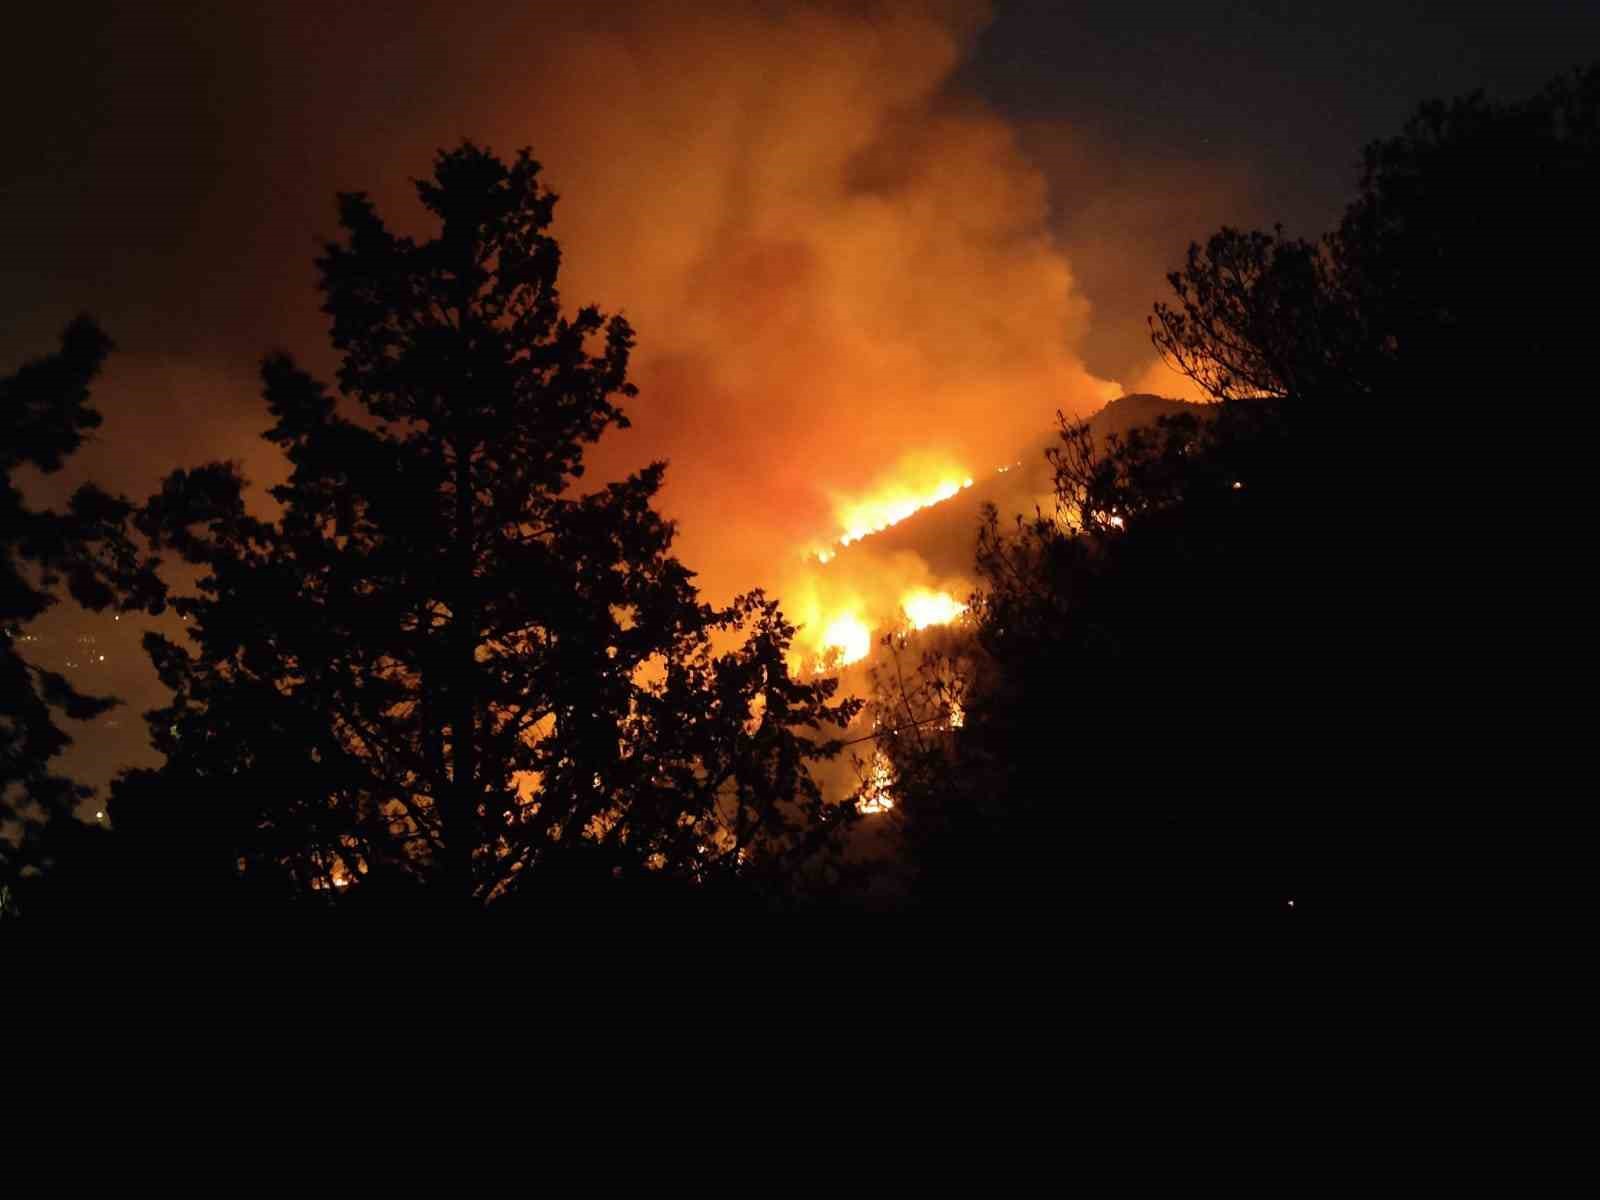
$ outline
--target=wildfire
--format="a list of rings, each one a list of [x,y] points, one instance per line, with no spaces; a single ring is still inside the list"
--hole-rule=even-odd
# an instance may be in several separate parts
[[[811,669],[818,672],[850,665],[865,659],[871,652],[874,628],[854,609],[833,616],[821,625],[821,632],[815,644],[820,654]],[[948,592],[920,587],[908,590],[901,599],[900,609],[905,622],[911,629],[919,631],[958,620],[967,612],[967,605]]]
[[[974,479],[964,473],[942,468],[932,471],[911,468],[909,474],[927,479],[927,483],[898,481],[882,485],[867,497],[838,502],[835,513],[843,531],[831,544],[813,551],[816,561],[825,564],[837,556],[838,548],[849,546],[873,534],[884,531],[918,512],[948,500],[974,485]]]
[[[924,588],[916,588],[907,592],[901,602],[901,607],[913,629],[920,630],[954,621],[966,611],[966,605],[948,593]]]
[[[867,815],[884,812],[895,807],[895,798],[893,792],[894,773],[888,757],[880,750],[874,753],[868,778],[858,800],[858,811]]]
[[[861,662],[871,654],[875,633],[882,629],[919,631],[960,620],[968,608],[948,579],[941,590],[916,554],[902,550],[875,556],[865,548],[828,572],[813,571],[794,577],[785,597],[800,629],[803,648],[793,658],[794,669],[821,673]],[[813,544],[805,556],[813,567],[833,563],[842,550],[919,512],[949,500],[975,485],[974,479],[941,455],[909,455],[869,494],[835,500],[835,512],[843,532],[830,541]]]
[[[822,650],[831,657],[836,652],[838,665],[848,665],[865,658],[870,651],[872,642],[872,629],[854,613],[845,613],[834,618],[824,629],[821,641]]]
[[[839,538],[839,545],[847,546],[873,533],[881,532],[920,511],[949,499],[973,485],[972,477],[942,481],[932,491],[919,494],[897,489],[846,507],[839,516],[847,531]]]

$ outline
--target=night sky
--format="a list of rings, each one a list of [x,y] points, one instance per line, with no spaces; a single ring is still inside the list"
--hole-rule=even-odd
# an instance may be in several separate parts
[[[45,351],[74,312],[93,312],[120,346],[96,399],[108,418],[98,440],[36,494],[58,496],[84,476],[141,497],[173,466],[232,457],[260,484],[279,470],[256,436],[265,423],[253,376],[260,354],[280,346],[329,371],[310,259],[333,228],[333,192],[366,189],[404,226],[407,178],[425,173],[432,151],[467,136],[506,152],[529,144],[558,194],[567,299],[625,311],[640,332],[634,430],[601,450],[600,473],[671,459],[664,507],[682,522],[681,554],[718,596],[757,582],[784,589],[790,550],[829,526],[840,497],[877,487],[894,464],[933,454],[967,468],[1008,461],[1062,410],[1085,413],[1124,390],[1178,390],[1155,366],[1143,319],[1187,244],[1224,223],[1320,233],[1353,191],[1362,143],[1395,131],[1418,101],[1480,88],[1509,100],[1600,52],[1600,4],[1198,3],[832,4],[275,3],[31,5],[8,16],[4,88],[0,364]],[[58,660],[79,662],[130,704],[80,740],[68,767],[97,784],[140,753],[143,710],[158,698],[131,625],[60,610],[36,629]]]

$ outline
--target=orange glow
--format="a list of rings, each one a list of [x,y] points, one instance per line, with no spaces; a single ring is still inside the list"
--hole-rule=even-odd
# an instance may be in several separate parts
[[[955,620],[966,612],[966,605],[948,593],[924,588],[914,588],[907,592],[901,602],[901,608],[913,629],[922,630],[931,626],[947,624]]]
[[[910,486],[896,483],[884,486],[865,499],[850,502],[840,506],[837,515],[845,531],[838,539],[838,545],[848,546],[874,533],[881,532],[922,510],[947,500],[973,485],[973,478],[963,475],[950,475],[929,486]],[[818,553],[820,561],[829,561]]]
[[[874,754],[869,775],[858,800],[858,810],[865,815],[885,812],[895,807],[895,800],[892,789],[893,773],[889,758],[879,749]]]
[[[837,664],[842,666],[852,664],[866,657],[870,651],[872,642],[872,629],[854,613],[845,613],[833,619],[824,629],[821,642],[822,651],[831,659],[836,654]]]
[[[918,552],[906,546],[887,547],[865,540],[917,513],[950,500],[974,486],[975,480],[943,453],[924,451],[903,456],[879,477],[872,491],[849,497],[834,493],[834,509],[846,532],[832,541],[812,542],[779,591],[799,632],[790,668],[798,672],[824,673],[863,661],[872,654],[875,632],[887,629],[919,631],[960,620],[967,608],[960,596],[969,588],[965,579],[935,576]]]

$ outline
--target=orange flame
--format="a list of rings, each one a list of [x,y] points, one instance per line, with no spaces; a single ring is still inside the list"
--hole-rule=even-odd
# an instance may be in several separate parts
[[[882,750],[877,750],[874,754],[867,780],[858,800],[858,809],[864,816],[884,812],[895,808],[895,797],[893,791],[894,776],[893,769],[887,756]]]
[[[864,550],[828,572],[809,570],[794,576],[784,590],[785,601],[797,624],[804,649],[791,657],[792,669],[821,673],[858,663],[870,656],[877,628],[919,631],[961,619],[968,607],[954,592],[930,586],[934,581],[917,554],[903,550],[876,556]],[[940,454],[920,454],[904,457],[870,494],[846,499],[836,498],[835,511],[844,532],[830,542],[814,543],[807,556],[812,567],[831,563],[844,548],[952,498],[974,485],[975,480]]]
[[[845,531],[838,539],[838,545],[848,546],[874,533],[881,532],[918,512],[949,499],[973,485],[974,481],[970,476],[945,478],[928,489],[915,489],[894,484],[882,489],[874,496],[842,506],[837,515]]]
[[[922,630],[931,626],[947,624],[957,619],[966,612],[967,605],[948,593],[925,588],[914,588],[907,592],[901,602],[902,610],[914,630]]]
[[[872,629],[856,613],[844,613],[834,618],[824,629],[821,642],[822,650],[831,658],[836,652],[838,665],[849,665],[866,657],[870,651],[872,642]]]
[[[974,485],[974,479],[961,468],[952,466],[942,455],[916,454],[902,459],[889,477],[864,496],[835,497],[835,512],[841,531],[833,541],[813,549],[812,556],[819,562],[826,564],[836,557],[839,548],[850,546],[876,533],[882,532],[923,510],[948,500]]]

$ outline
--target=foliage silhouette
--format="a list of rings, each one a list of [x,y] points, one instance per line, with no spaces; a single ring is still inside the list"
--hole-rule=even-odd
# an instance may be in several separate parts
[[[84,692],[64,674],[31,660],[29,624],[57,602],[62,584],[73,601],[87,609],[161,607],[153,562],[141,556],[130,534],[131,504],[87,484],[75,490],[63,512],[31,507],[23,498],[17,475],[28,468],[47,474],[59,471],[103,420],[88,398],[90,386],[112,348],[109,338],[87,317],[78,317],[62,332],[59,351],[28,362],[0,382],[0,882],[14,898],[23,870],[47,865],[51,857],[40,838],[53,822],[70,821],[76,805],[93,794],[89,788],[53,771],[51,763],[72,741],[56,717],[80,721],[100,716],[119,701]]]
[[[1185,267],[1169,276],[1178,303],[1157,303],[1151,322],[1154,341],[1170,362],[1219,399],[1300,397],[1327,403],[1386,401],[1379,419],[1402,419],[1410,409],[1433,421],[1439,412],[1425,397],[1501,405],[1496,388],[1562,372],[1572,335],[1582,329],[1588,273],[1599,255],[1592,236],[1592,194],[1600,176],[1600,63],[1554,81],[1526,102],[1496,105],[1481,94],[1421,106],[1399,135],[1367,146],[1359,192],[1336,229],[1315,244],[1273,233],[1222,230],[1189,252]]]
[[[1514,660],[1541,637],[1572,638],[1541,586],[1555,562],[1515,503],[1532,502],[1551,529],[1580,510],[1547,498],[1579,478],[1549,456],[1507,452],[1505,425],[1479,416],[1561,369],[1582,336],[1578,298],[1597,266],[1588,205],[1600,167],[1600,68],[1587,68],[1521,104],[1496,106],[1479,97],[1425,106],[1399,137],[1369,147],[1360,191],[1337,230],[1318,243],[1226,229],[1192,250],[1151,322],[1157,348],[1215,398],[1212,407],[1108,440],[1065,420],[1054,464],[1057,507],[1007,531],[992,512],[979,539],[975,637],[881,681],[876,702],[899,804],[893,815],[917,872],[913,892],[926,905],[1177,917],[1335,909],[1344,913],[1559,912],[1577,877],[1562,823],[1518,746],[1546,715],[1528,700],[1544,694],[1558,712],[1573,700],[1553,659],[1533,659],[1543,676],[1507,687]],[[939,709],[950,693],[962,696],[958,728]],[[1484,499],[1504,487],[1510,506]]]
[[[340,196],[342,236],[317,261],[339,363],[337,396],[282,354],[266,359],[261,376],[273,423],[265,434],[293,466],[271,522],[250,515],[240,474],[224,463],[172,474],[139,515],[145,534],[207,572],[195,592],[172,601],[189,623],[192,649],[153,635],[146,646],[174,701],[149,717],[154,742],[168,760],[158,776],[122,779],[111,804],[119,826],[162,804],[206,812],[207,852],[264,891],[355,906],[393,900],[459,909],[502,903],[529,878],[580,878],[673,880],[769,889],[832,843],[851,811],[824,802],[808,767],[838,752],[827,728],[850,719],[855,702],[833,702],[834,680],[796,680],[786,666],[792,630],[773,601],[753,592],[720,609],[699,600],[689,571],[670,554],[674,528],[652,508],[664,463],[587,493],[578,491],[586,445],[623,426],[632,329],[590,306],[568,316],[556,286],[561,252],[549,232],[555,201],[526,150],[509,162],[466,142],[439,157],[416,193],[438,230],[424,242],[392,232],[364,194]]]

